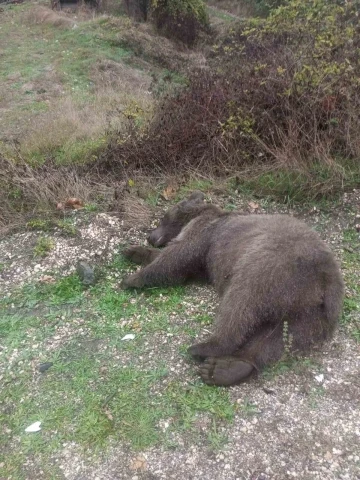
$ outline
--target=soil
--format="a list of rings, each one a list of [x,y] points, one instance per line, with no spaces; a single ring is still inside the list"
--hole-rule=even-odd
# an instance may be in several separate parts
[[[82,451],[75,443],[63,444],[62,453],[54,455],[53,462],[60,466],[64,479],[71,480],[184,480],[284,480],[296,478],[304,480],[355,480],[360,478],[360,344],[341,326],[332,341],[320,350],[312,353],[306,369],[299,365],[289,371],[272,376],[261,375],[247,383],[230,389],[232,398],[239,406],[234,422],[223,426],[219,433],[228,439],[224,446],[219,452],[210,450],[206,443],[194,445],[185,436],[177,438],[178,447],[175,451],[165,447],[153,447],[136,454],[125,445],[113,444],[106,454],[99,457]],[[75,237],[64,237],[60,231],[51,234],[55,247],[44,259],[33,258],[33,249],[39,232],[20,232],[3,239],[0,244],[0,262],[3,266],[0,287],[4,294],[9,295],[13,289],[29,281],[35,282],[44,274],[67,274],[74,270],[79,259],[102,262],[111,257],[122,243],[146,243],[146,229],[135,226],[129,228],[120,217],[109,214],[96,214],[91,218],[77,211],[75,221],[78,232]],[[335,208],[312,207],[301,211],[272,204],[250,202],[239,195],[234,203],[227,194],[212,195],[213,202],[227,206],[230,201],[241,210],[255,214],[275,212],[294,214],[311,224],[331,246],[340,260],[344,249],[343,230],[354,227],[360,204],[360,190],[345,195]],[[137,361],[151,363],[159,347],[173,376],[183,377],[185,384],[196,376],[195,368],[175,353],[182,341],[181,336],[160,347],[155,335],[153,339],[149,338],[149,357]],[[186,311],[189,316],[195,304],[207,302],[210,314],[215,309],[217,300],[212,290],[204,285],[193,288],[193,300]],[[209,426],[206,419],[199,417],[198,430],[205,432]],[[157,210],[158,217],[166,205],[165,201]],[[251,402],[251,412],[242,406]],[[167,428],[165,423],[159,428]]]

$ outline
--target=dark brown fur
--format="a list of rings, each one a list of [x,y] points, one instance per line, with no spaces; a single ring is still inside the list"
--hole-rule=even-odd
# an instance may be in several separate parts
[[[195,358],[206,359],[199,372],[207,384],[228,385],[240,382],[253,372],[282,357],[286,347],[295,352],[304,352],[330,338],[336,326],[341,311],[344,287],[340,270],[331,251],[315,232],[299,221],[287,215],[242,215],[224,212],[212,205],[203,203],[202,193],[194,193],[191,197],[169,210],[158,228],[151,233],[148,241],[157,246],[168,245],[162,250],[143,247],[132,247],[125,252],[126,256],[136,262],[147,266],[124,280],[124,286],[137,288],[180,284],[191,278],[204,277],[215,287],[221,297],[221,301],[216,321],[214,335],[206,342],[191,346],[189,350]],[[284,346],[284,333],[287,327],[287,332]]]

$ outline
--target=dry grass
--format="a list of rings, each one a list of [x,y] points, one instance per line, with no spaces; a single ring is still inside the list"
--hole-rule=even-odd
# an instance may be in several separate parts
[[[60,28],[73,28],[76,22],[71,18],[70,18],[63,13],[54,11],[49,8],[39,5],[34,7],[30,10],[24,15],[24,22],[30,24],[44,24]]]
[[[4,233],[11,227],[23,224],[25,220],[38,212],[43,214],[54,213],[58,202],[69,197],[77,197],[87,203],[95,196],[94,179],[84,173],[71,168],[48,166],[36,169],[30,166],[18,156],[17,162],[6,159],[4,156],[0,156],[0,233]]]
[[[264,191],[277,191],[282,199],[295,195],[320,196],[356,186],[359,180],[359,106],[358,57],[352,45],[359,44],[358,23],[351,3],[345,10],[333,4],[322,1],[320,5],[321,13],[317,11],[310,0],[299,10],[299,0],[294,2],[254,28],[254,23],[239,23],[219,39],[209,58],[210,69],[199,69],[191,73],[189,87],[163,101],[145,135],[129,137],[128,141],[117,145],[113,143],[102,163],[102,168],[131,169],[152,172],[206,172],[215,176],[237,174],[246,180],[253,179],[252,186],[264,184]],[[318,15],[326,17],[327,25],[318,22]],[[322,39],[330,37],[330,45]]]
[[[76,11],[76,15],[54,12],[43,6],[26,5],[23,12],[7,10],[4,19],[7,35],[13,40],[5,52],[6,77],[1,87],[0,101],[6,120],[0,132],[0,226],[19,224],[40,212],[45,215],[56,212],[55,205],[68,197],[80,197],[86,204],[90,201],[100,204],[106,199],[103,208],[111,208],[112,203],[129,215],[133,215],[125,204],[114,202],[112,196],[116,179],[105,172],[99,177],[96,167],[92,167],[91,162],[104,148],[110,136],[116,133],[116,138],[125,138],[134,127],[141,130],[153,115],[154,95],[149,94],[156,81],[151,74],[156,73],[161,80],[165,68],[186,67],[188,60],[196,62],[199,57],[184,50],[178,51],[170,40],[154,36],[149,25],[136,26],[130,19],[102,16],[91,20],[89,12]],[[127,179],[131,173],[124,170],[118,180]],[[95,43],[93,61],[89,41]],[[72,29],[75,18],[78,28]],[[143,207],[137,205],[137,210],[141,212]],[[79,55],[74,49],[77,44]],[[87,21],[86,27],[81,21]],[[1,32],[4,39],[4,27]]]
[[[167,38],[158,36],[155,31],[154,27],[149,23],[145,23],[137,24],[127,19],[113,18],[109,22],[109,28],[118,28],[117,41],[120,46],[131,49],[134,54],[138,57],[140,65],[144,66],[144,58],[148,62],[147,67],[156,65],[170,70],[179,71],[185,71],[192,65],[202,65],[205,61],[204,57],[201,52],[189,51],[182,43],[176,44]],[[136,66],[136,59],[134,63]]]
[[[130,228],[135,225],[139,228],[144,229],[149,227],[153,218],[153,213],[151,208],[142,199],[137,197],[130,193],[126,193],[119,203],[118,211],[121,213],[121,218],[123,222],[125,228]]]
[[[94,78],[97,77],[98,85],[94,90],[92,97],[92,102],[79,102],[70,96],[66,96],[51,106],[49,111],[40,116],[35,117],[31,125],[20,140],[20,151],[23,157],[29,160],[35,159],[45,159],[54,155],[61,148],[64,152],[80,141],[89,141],[100,142],[110,132],[116,131],[120,134],[128,121],[127,115],[131,114],[132,110],[141,116],[144,121],[152,112],[152,99],[147,93],[146,87],[150,84],[150,79],[145,75],[132,75],[131,69],[126,74],[126,66],[123,70],[124,76],[114,74],[114,68],[107,68],[108,64],[104,62],[99,64],[94,70]],[[83,158],[84,162],[89,159]]]

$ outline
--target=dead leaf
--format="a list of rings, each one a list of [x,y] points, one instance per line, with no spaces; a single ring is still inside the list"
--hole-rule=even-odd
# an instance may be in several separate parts
[[[168,185],[162,193],[162,197],[167,201],[168,201],[174,198],[177,192],[177,187],[174,185]]]
[[[259,204],[258,204],[254,202],[249,202],[248,205],[252,210],[256,210],[259,209]]]
[[[44,275],[39,278],[39,282],[44,283],[55,283],[56,281],[57,280],[53,277],[49,275]]]
[[[111,421],[113,421],[113,417],[111,412],[108,409],[104,408],[103,411],[104,415]]]
[[[143,456],[137,456],[132,462],[130,466],[130,470],[145,470],[147,469],[147,465],[146,460]]]
[[[78,198],[74,197],[67,199],[64,204],[65,208],[80,209],[84,207],[84,202]]]

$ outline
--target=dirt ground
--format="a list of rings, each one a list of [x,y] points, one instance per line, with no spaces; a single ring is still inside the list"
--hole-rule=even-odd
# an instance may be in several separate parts
[[[161,444],[137,451],[126,442],[110,439],[108,448],[101,453],[92,451],[91,447],[84,451],[76,441],[65,441],[47,460],[57,467],[58,474],[54,477],[44,473],[36,457],[29,457],[24,468],[26,478],[63,478],[69,480],[158,480],[162,479],[211,480],[280,480],[296,478],[304,480],[355,480],[360,478],[360,347],[351,329],[359,325],[359,309],[353,313],[351,327],[342,323],[333,341],[304,360],[262,375],[246,384],[230,388],[230,400],[237,407],[233,422],[219,424],[216,435],[223,440],[220,445],[210,448],[204,437],[211,426],[207,415],[198,415],[196,427],[200,436],[196,443],[182,430],[173,433],[174,446]],[[71,238],[55,233],[51,234],[55,245],[47,257],[39,260],[31,255],[39,232],[22,232],[3,239],[0,244],[0,261],[2,265],[0,289],[8,296],[21,285],[30,281],[35,282],[45,274],[66,276],[73,271],[79,257],[92,262],[105,262],[123,243],[145,243],[146,229],[126,226],[121,216],[95,214],[86,222],[79,213],[74,216],[79,234]],[[209,199],[226,207],[232,201],[232,206],[251,213],[287,212],[306,219],[333,248],[340,261],[346,249],[353,252],[354,248],[344,241],[344,232],[355,230],[356,216],[359,212],[360,192],[353,192],[344,196],[336,207],[312,207],[302,211],[292,210],[267,202],[254,202],[240,196],[230,198],[226,195],[209,195]],[[181,332],[168,341],[160,334],[150,333],[148,354],[136,359],[140,366],[150,366],[159,351],[169,370],[169,381],[176,379],[181,380],[184,390],[196,377],[196,367],[178,354],[178,349],[185,340]],[[189,307],[183,317],[179,314],[176,321],[185,326],[197,304],[202,303],[212,315],[218,301],[212,290],[205,286],[194,286],[187,300]],[[164,418],[157,427],[165,431],[173,420]],[[160,215],[165,205],[161,205],[152,211],[153,218]],[[356,285],[347,285],[348,297]],[[152,394],[161,395],[161,383]],[[124,272],[119,271],[119,280]]]

